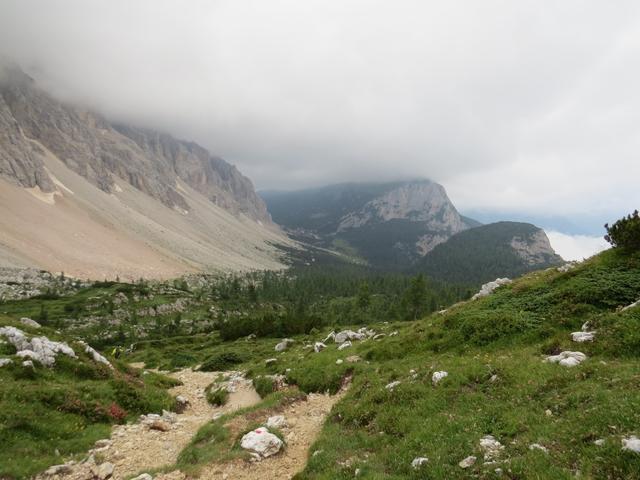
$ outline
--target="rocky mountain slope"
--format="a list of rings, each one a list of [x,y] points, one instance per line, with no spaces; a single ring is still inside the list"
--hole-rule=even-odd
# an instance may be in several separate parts
[[[287,229],[294,237],[311,243],[336,249],[363,258],[372,264],[388,266],[409,264],[455,234],[479,223],[460,215],[451,202],[442,186],[429,180],[375,184],[362,184],[352,183],[328,186],[324,188],[291,192],[261,192],[275,221]]]
[[[261,192],[275,221],[287,229],[294,238],[318,246],[329,248],[363,260],[375,267],[403,269],[426,273],[435,278],[463,284],[478,284],[503,276],[514,276],[536,269],[560,263],[562,259],[553,251],[544,231],[530,224],[503,222],[483,226],[478,222],[459,214],[440,184],[427,180],[376,184],[344,184],[294,192]]]
[[[80,275],[168,276],[204,268],[235,269],[280,267],[279,254],[272,245],[288,242],[271,220],[264,203],[256,194],[250,181],[233,166],[194,143],[178,140],[167,134],[111,123],[100,115],[58,101],[38,87],[32,79],[17,67],[0,67],[0,245],[0,262],[13,266],[33,266]]]
[[[530,224],[515,222],[498,222],[463,231],[451,237],[448,241],[437,246],[427,254],[416,264],[415,269],[437,279],[457,283],[480,284],[502,276],[514,277],[533,270],[561,264],[563,260],[552,248],[544,231]]]

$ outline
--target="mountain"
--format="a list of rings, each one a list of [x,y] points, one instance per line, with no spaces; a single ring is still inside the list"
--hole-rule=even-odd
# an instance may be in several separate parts
[[[515,222],[499,222],[477,227],[458,233],[426,254],[415,266],[416,270],[427,274],[433,278],[456,283],[478,284],[493,280],[499,277],[514,277],[530,271],[561,264],[563,260],[552,248],[544,231],[532,224]]]
[[[59,101],[38,87],[32,79],[15,66],[0,66],[0,263],[15,266],[32,266],[84,276],[166,277],[203,269],[237,270],[283,267],[275,244],[291,244],[271,220],[264,203],[254,190],[252,183],[233,166],[194,143],[176,139],[165,133],[113,123],[98,114]]]
[[[316,245],[335,249],[365,260],[373,265],[389,267],[407,266],[456,233],[479,224],[459,214],[451,202],[442,186],[429,180],[410,181],[383,183],[346,183],[315,189],[286,192],[267,191],[259,193],[265,200],[274,221],[287,229],[294,238]]]

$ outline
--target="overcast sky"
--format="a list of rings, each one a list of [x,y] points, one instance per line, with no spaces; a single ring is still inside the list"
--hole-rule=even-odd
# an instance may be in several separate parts
[[[237,165],[260,188],[293,189],[344,181],[428,177],[443,184],[459,209],[503,216],[564,217],[596,218],[590,228],[601,229],[600,219],[614,219],[640,205],[640,3],[636,1],[543,0],[395,1],[353,0],[106,1],[2,0],[0,7],[0,54],[19,62],[39,82],[59,96],[85,104],[117,120],[163,129],[182,137],[195,140]]]

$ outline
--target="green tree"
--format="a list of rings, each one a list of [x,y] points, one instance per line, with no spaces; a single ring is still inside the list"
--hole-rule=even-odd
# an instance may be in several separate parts
[[[368,282],[361,282],[357,297],[357,304],[359,309],[363,310],[367,310],[371,303],[371,299],[370,290]]]
[[[633,213],[616,221],[612,226],[605,224],[605,229],[608,231],[604,238],[614,247],[618,247],[633,251],[640,250],[640,217],[637,209]]]
[[[413,278],[408,289],[405,293],[404,299],[403,299],[407,309],[408,318],[415,320],[425,313],[427,301],[426,290],[426,283],[424,275],[420,274]]]

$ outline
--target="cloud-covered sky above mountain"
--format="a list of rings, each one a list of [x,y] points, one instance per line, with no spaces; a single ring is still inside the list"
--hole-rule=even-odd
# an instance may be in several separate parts
[[[117,120],[161,129],[197,141],[235,164],[261,188],[293,189],[344,181],[429,177],[443,184],[458,208],[546,216],[590,215],[612,220],[640,205],[640,4],[636,1],[587,1],[491,0],[481,1],[368,0],[170,1],[3,0],[0,6],[0,56],[16,61],[43,86],[64,99],[83,103]]]

